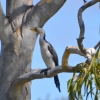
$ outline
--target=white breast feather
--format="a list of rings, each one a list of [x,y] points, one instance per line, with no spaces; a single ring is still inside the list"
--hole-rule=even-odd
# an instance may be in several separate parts
[[[46,43],[41,45],[40,43],[41,53],[42,57],[47,67],[52,68],[56,67],[55,66],[55,64],[52,58],[53,58],[53,57],[50,52],[49,53],[48,46],[49,44],[45,42]]]

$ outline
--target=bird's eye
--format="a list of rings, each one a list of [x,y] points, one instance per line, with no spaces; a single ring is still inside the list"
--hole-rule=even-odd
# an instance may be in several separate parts
[[[34,28],[34,30],[37,30],[37,28]]]

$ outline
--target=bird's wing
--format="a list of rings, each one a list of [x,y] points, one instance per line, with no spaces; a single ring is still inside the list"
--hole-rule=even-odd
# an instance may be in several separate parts
[[[53,45],[49,44],[48,47],[49,52],[53,55],[53,60],[55,64],[55,66],[58,66],[58,57],[56,52],[52,46]]]

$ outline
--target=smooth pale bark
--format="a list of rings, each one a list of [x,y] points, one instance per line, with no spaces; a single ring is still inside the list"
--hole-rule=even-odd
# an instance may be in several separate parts
[[[51,17],[61,8],[65,1],[66,0],[53,0],[53,2],[49,3],[50,4],[46,3],[46,0],[45,1],[44,3],[38,6],[38,3],[35,7],[30,5],[32,5],[32,0],[6,0],[6,15],[10,17],[9,19],[4,16],[1,6],[0,7],[0,38],[2,42],[2,50],[0,58],[0,100],[29,100],[31,99],[30,88],[30,81],[22,85],[24,86],[17,85],[13,87],[13,84],[16,79],[23,74],[31,72],[31,65],[32,55],[37,37],[37,34],[30,31],[30,28],[35,27],[42,27],[50,17]],[[22,35],[24,37],[21,37],[21,33]]]

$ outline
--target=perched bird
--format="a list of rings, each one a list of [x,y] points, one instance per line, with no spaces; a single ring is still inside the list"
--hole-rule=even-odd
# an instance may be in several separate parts
[[[40,44],[41,54],[43,59],[45,63],[48,68],[41,71],[41,73],[44,72],[45,74],[46,75],[47,75],[47,71],[51,69],[56,67],[57,65],[58,67],[58,57],[56,52],[53,47],[50,43],[46,41],[45,37],[45,33],[43,29],[41,28],[32,28],[29,30],[31,30],[38,33],[39,34],[40,34],[39,42]],[[54,80],[55,84],[59,91],[60,92],[61,92],[60,88],[60,84],[59,79],[57,74],[55,77],[54,75]]]

